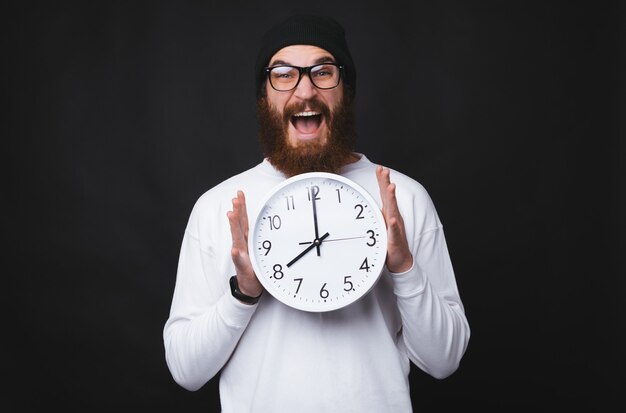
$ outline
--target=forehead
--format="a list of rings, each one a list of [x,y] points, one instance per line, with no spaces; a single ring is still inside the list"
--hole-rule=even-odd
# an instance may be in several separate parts
[[[278,64],[288,64],[298,66],[307,66],[324,62],[336,62],[332,54],[326,50],[317,46],[309,45],[290,45],[279,50],[271,57],[269,64],[270,66]]]

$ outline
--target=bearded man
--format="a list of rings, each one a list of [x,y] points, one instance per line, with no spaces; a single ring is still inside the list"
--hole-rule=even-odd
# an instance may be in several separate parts
[[[221,412],[413,412],[409,379],[410,362],[435,378],[444,378],[456,371],[469,342],[470,332],[444,237],[443,228],[430,197],[422,185],[401,172],[372,163],[364,154],[354,152],[356,133],[353,103],[356,91],[356,69],[346,41],[344,28],[335,20],[326,16],[295,15],[274,26],[263,36],[256,67],[259,137],[266,158],[258,165],[215,186],[200,197],[193,208],[183,238],[171,311],[163,332],[167,364],[176,383],[189,390],[198,390],[219,372]],[[291,176],[314,171],[339,174],[357,183],[373,195],[382,211],[387,228],[387,255],[381,279],[364,298],[346,307],[326,313],[313,313],[291,308],[265,293],[254,271],[248,253],[248,205],[256,206],[272,188]],[[412,395],[419,397],[419,388]]]

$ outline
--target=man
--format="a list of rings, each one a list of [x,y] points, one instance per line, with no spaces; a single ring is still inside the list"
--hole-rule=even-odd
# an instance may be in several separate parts
[[[411,362],[434,377],[445,378],[456,370],[465,351],[470,334],[445,241],[442,226],[428,194],[421,185],[404,174],[373,164],[365,155],[353,152],[356,135],[352,103],[356,88],[356,71],[342,28],[333,18],[297,15],[278,24],[264,35],[256,66],[259,127],[259,135],[266,158],[260,164],[215,186],[199,198],[192,212],[183,239],[171,312],[164,328],[165,357],[175,381],[188,390],[196,390],[220,372],[220,395],[222,412],[412,412],[408,375]],[[270,189],[290,176],[310,171],[324,171],[344,175],[369,191],[378,200],[387,224],[388,242],[386,263],[380,280],[364,298],[344,308],[326,313],[312,313],[294,309],[279,302],[264,291],[254,272],[247,251],[248,218],[247,205],[256,205]],[[234,297],[228,281],[234,275],[240,296]]]

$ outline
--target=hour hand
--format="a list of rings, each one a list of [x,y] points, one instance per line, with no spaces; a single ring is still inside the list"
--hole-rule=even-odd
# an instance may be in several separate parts
[[[319,248],[319,247],[325,238],[326,239],[329,235],[328,231],[324,235],[319,238],[317,238],[306,248],[299,254],[288,263],[286,265],[288,268],[310,251],[315,247]]]

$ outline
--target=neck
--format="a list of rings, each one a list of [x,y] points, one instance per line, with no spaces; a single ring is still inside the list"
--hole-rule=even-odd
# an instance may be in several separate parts
[[[353,152],[350,152],[346,157],[344,161],[343,166],[354,163],[360,160],[360,156]]]

